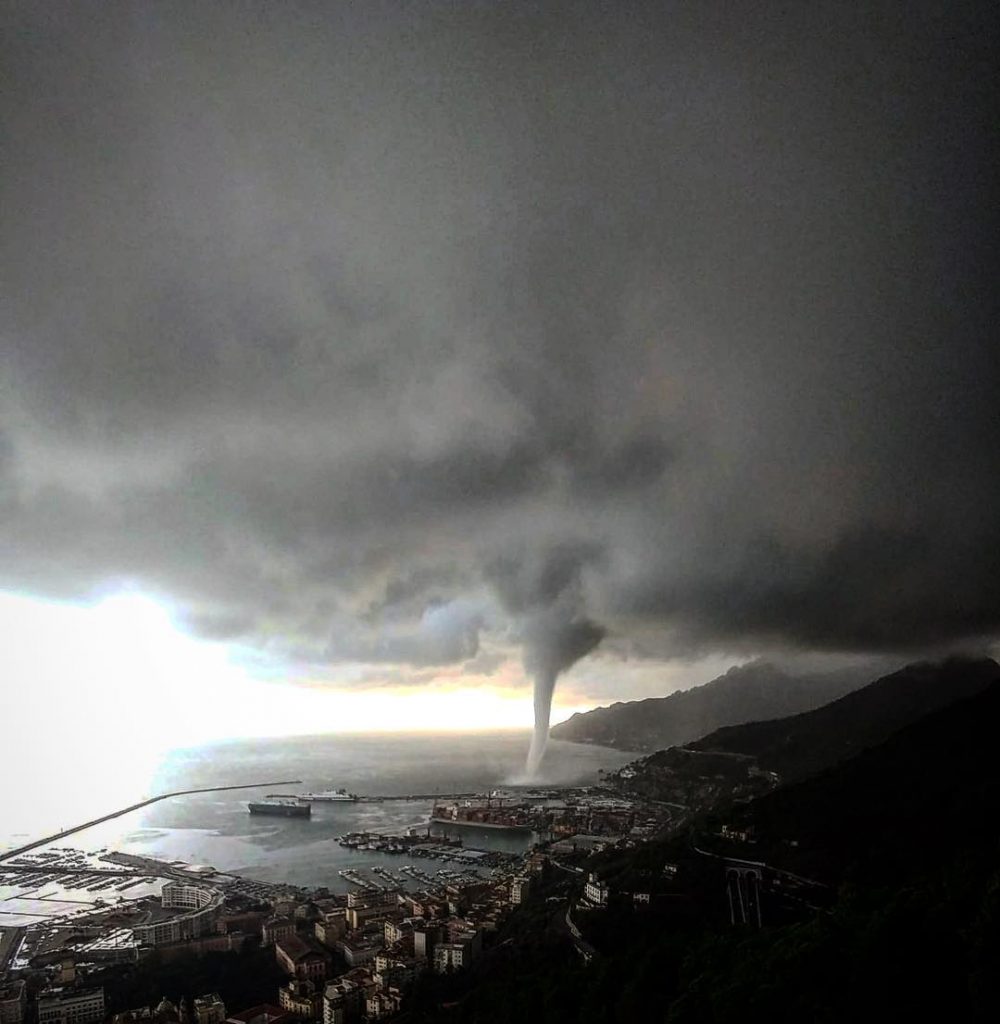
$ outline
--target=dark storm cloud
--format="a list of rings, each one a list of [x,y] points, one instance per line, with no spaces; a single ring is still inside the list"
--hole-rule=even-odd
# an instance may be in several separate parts
[[[381,621],[371,624],[366,632],[354,621],[334,622],[325,656],[332,660],[431,666],[450,664],[474,659],[479,652],[479,636],[485,614],[477,602],[460,600],[446,603],[431,603],[415,625],[410,621]]]
[[[572,594],[577,601],[583,568],[601,557],[601,549],[592,543],[566,539],[530,550],[522,542],[512,543],[485,563],[484,575],[498,596],[505,610],[512,615],[529,615],[549,608],[565,595]]]
[[[995,636],[1000,622],[996,317],[989,69],[995,12],[986,5],[757,6],[738,15],[722,4],[295,5],[10,5],[5,16],[4,325],[0,415],[0,570],[4,586],[79,598],[128,579],[175,602],[183,621],[207,636],[236,635],[333,659],[435,665],[482,658],[481,633],[515,639],[558,604],[557,624],[596,621],[661,653],[762,648],[873,650]]]

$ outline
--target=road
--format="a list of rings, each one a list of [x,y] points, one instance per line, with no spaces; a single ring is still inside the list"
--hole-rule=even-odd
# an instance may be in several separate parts
[[[761,861],[753,861],[715,853],[698,847],[692,839],[691,847],[694,852],[702,856],[735,864],[751,867],[765,868],[770,872],[776,875],[790,880],[798,884],[824,889],[831,888],[828,884],[815,879],[805,877],[783,869],[778,868]]]
[[[13,849],[0,853],[0,863],[35,849],[49,844],[123,815],[169,798],[187,795],[247,789],[301,784],[301,780],[283,780],[248,784],[191,789],[171,792],[158,795],[120,809]]]
[[[559,914],[572,940],[576,950],[585,963],[589,963],[597,953],[596,949],[585,939],[572,918],[572,900],[568,900],[564,911]]]
[[[549,860],[552,865],[568,873],[577,875],[581,875],[585,873],[583,869],[575,866],[564,865],[553,857],[550,857]]]

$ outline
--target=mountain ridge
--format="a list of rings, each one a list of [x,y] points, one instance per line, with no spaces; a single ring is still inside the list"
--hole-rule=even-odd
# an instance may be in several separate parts
[[[821,672],[791,672],[771,662],[760,660],[736,667],[704,684],[664,696],[614,704],[575,714],[549,731],[552,739],[595,744],[641,753],[689,743],[725,726],[764,719],[781,718],[822,706],[866,684],[872,678],[869,666]]]
[[[819,707],[790,716],[723,727],[687,745],[691,750],[721,752],[755,757],[760,768],[778,774],[784,783],[796,781],[846,760],[886,740],[893,733],[930,714],[978,694],[1000,680],[1000,666],[993,659],[954,656],[942,662],[919,662],[902,668]]]

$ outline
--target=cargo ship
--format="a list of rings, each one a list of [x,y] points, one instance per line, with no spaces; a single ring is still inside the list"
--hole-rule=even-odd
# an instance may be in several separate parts
[[[311,817],[311,805],[307,802],[301,800],[296,797],[276,796],[268,796],[265,800],[250,802],[248,808],[250,814],[259,814],[295,817]]]
[[[303,795],[302,799],[315,802],[355,802],[359,799],[357,795],[349,793],[342,788],[335,790],[329,790],[316,793],[308,793]]]

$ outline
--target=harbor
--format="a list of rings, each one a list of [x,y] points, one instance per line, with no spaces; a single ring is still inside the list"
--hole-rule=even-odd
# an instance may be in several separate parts
[[[338,844],[352,850],[371,851],[397,856],[407,855],[411,857],[444,861],[479,867],[498,867],[518,859],[518,854],[492,849],[467,848],[460,837],[432,836],[429,829],[425,835],[414,831],[406,835],[381,835],[365,833],[350,834],[339,837]]]
[[[36,852],[73,845],[83,851],[112,850],[135,861],[113,865],[136,873],[133,878],[152,877],[156,864],[214,865],[220,872],[265,886],[322,886],[342,895],[354,889],[338,872],[343,869],[360,870],[366,877],[375,865],[397,873],[403,863],[427,869],[462,869],[465,864],[372,849],[342,847],[338,838],[354,832],[386,837],[418,830],[426,842],[438,844],[443,836],[460,837],[465,848],[521,855],[535,839],[533,832],[486,829],[429,821],[435,806],[492,801],[513,799],[539,807],[571,792],[564,787],[518,785],[509,781],[523,763],[524,738],[515,733],[486,737],[413,736],[394,741],[389,757],[381,740],[351,737],[242,741],[172,753],[154,780],[124,790],[118,813],[91,803],[73,819],[74,801],[52,802],[44,814],[8,816],[6,833],[0,833],[0,863],[8,864],[28,847]],[[11,925],[81,909],[96,898],[111,902],[145,893],[143,884],[118,892],[113,886],[93,892],[71,888],[50,882],[37,891],[0,884],[0,920]],[[584,784],[620,756],[599,748],[555,745],[554,773]],[[248,803],[273,795],[303,797],[341,790],[359,800],[311,801],[310,817],[288,817],[248,813]],[[142,792],[181,795],[146,804]],[[271,780],[254,791],[246,788],[244,781]],[[61,895],[81,903],[54,903],[49,897]],[[61,838],[79,820],[71,838]],[[248,778],[247,765],[258,766]],[[107,881],[96,877],[85,884]]]

